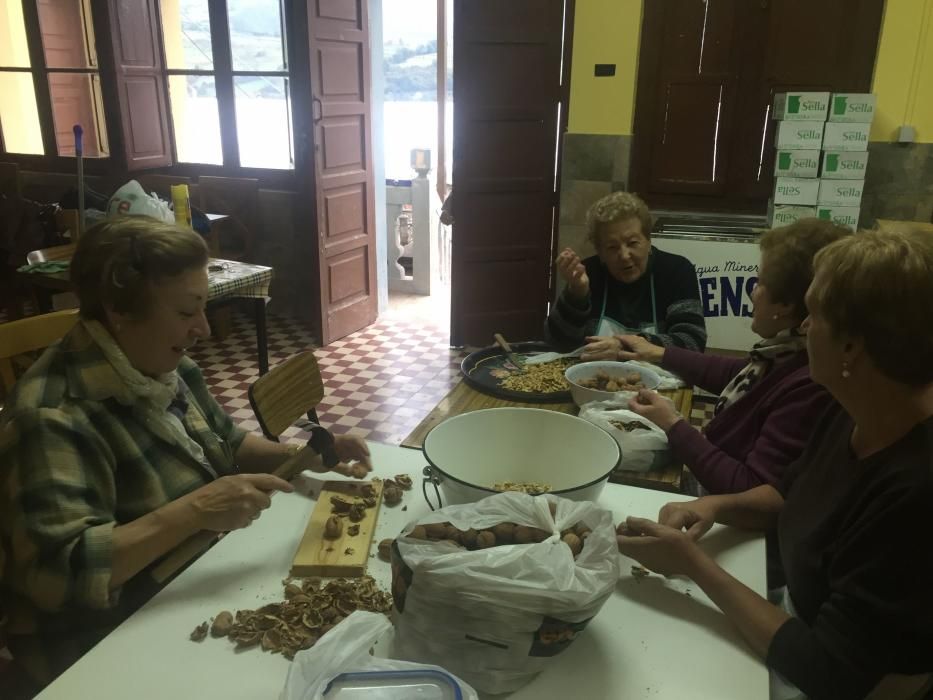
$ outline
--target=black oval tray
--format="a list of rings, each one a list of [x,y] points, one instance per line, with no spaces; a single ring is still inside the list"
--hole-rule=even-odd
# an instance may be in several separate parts
[[[489,373],[494,370],[516,371],[517,369],[507,358],[504,351],[499,346],[491,346],[471,353],[462,360],[461,370],[465,380],[470,386],[484,393],[500,398],[529,403],[564,403],[572,401],[570,391],[544,393],[538,392],[521,392],[503,388],[500,384],[500,380]],[[510,342],[513,353],[519,356],[557,350],[551,345],[542,341]]]

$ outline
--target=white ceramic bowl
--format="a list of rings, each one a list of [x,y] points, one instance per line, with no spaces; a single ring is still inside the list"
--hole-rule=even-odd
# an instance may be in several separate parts
[[[596,501],[610,474],[621,461],[621,449],[614,439],[600,428],[576,416],[545,409],[506,407],[473,411],[449,418],[431,430],[425,438],[423,452],[427,460],[423,490],[428,504],[434,509],[433,500],[443,501],[438,506],[475,502],[494,493],[493,485],[504,481],[545,483],[551,486],[550,493],[578,501]]]
[[[650,369],[629,362],[607,361],[594,361],[572,365],[565,370],[565,377],[569,384],[573,400],[579,406],[592,401],[606,401],[615,399],[620,392],[612,392],[602,391],[582,386],[579,382],[596,376],[598,372],[603,371],[613,375],[622,375],[632,372],[636,372],[641,375],[641,380],[647,389],[656,389],[660,384],[660,376]]]

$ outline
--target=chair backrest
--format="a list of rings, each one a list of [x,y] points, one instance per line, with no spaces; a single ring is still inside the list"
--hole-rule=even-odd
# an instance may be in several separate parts
[[[69,244],[31,251],[27,254],[26,261],[29,265],[50,261],[69,260],[73,257],[76,247],[76,243]]]
[[[16,381],[12,359],[19,355],[44,349],[68,333],[78,320],[78,312],[75,308],[37,316],[33,316],[0,324],[0,382],[7,394]]]
[[[275,367],[252,384],[248,392],[250,403],[265,436],[272,440],[277,440],[278,436],[305,414],[312,414],[324,395],[324,386],[319,367],[313,352],[309,350],[293,356]]]

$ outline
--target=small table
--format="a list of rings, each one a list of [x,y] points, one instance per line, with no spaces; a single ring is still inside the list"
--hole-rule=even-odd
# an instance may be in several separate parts
[[[539,408],[577,415],[579,408],[573,403],[525,403],[499,398],[480,392],[461,380],[401,443],[402,447],[421,449],[428,432],[438,424],[451,417],[476,410],[505,407]],[[644,472],[621,470],[613,474],[613,482],[676,493],[680,492],[684,466],[675,464],[663,470]],[[658,392],[671,399],[679,413],[689,419],[692,408],[693,390],[689,388]]]
[[[72,700],[76,698],[153,700],[197,698],[201,700],[250,700],[279,697],[289,669],[289,660],[254,648],[237,653],[229,640],[210,638],[196,644],[187,638],[194,627],[223,610],[253,609],[282,599],[283,583],[315,502],[323,476],[306,472],[295,481],[296,492],[274,494],[271,507],[248,528],[230,533],[37,696],[37,700]],[[608,601],[576,642],[550,661],[546,669],[528,685],[507,697],[511,700],[617,699],[676,700],[768,700],[768,668],[752,653],[738,631],[695,584],[685,579],[656,576],[638,579],[631,574],[632,560],[620,555],[621,576]],[[762,596],[766,591],[764,535],[716,525],[699,543],[727,571]],[[685,497],[608,483],[598,501],[619,522],[629,515],[655,518],[662,504]],[[407,473],[417,484],[423,462],[415,451],[370,442],[375,476],[386,478]],[[407,523],[430,512],[418,488],[405,494],[402,507],[381,509],[372,552],[381,538],[395,537]],[[391,565],[372,556],[367,569],[383,590],[390,590]]]
[[[266,307],[269,289],[274,273],[271,267],[215,258],[210,258],[208,267],[209,287],[207,304],[213,304],[234,298],[245,298],[251,300],[254,321],[256,329],[258,363],[260,376],[269,370]],[[51,293],[73,291],[68,270],[59,272],[17,272],[18,278],[35,287],[47,290],[47,294],[37,294],[40,310],[44,313],[51,310]],[[70,260],[74,250],[74,244],[47,249],[45,260]]]

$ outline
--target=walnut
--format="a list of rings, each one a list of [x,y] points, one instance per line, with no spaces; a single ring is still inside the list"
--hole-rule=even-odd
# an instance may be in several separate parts
[[[483,549],[496,546],[496,537],[492,531],[484,530],[477,533],[476,544],[476,549]]]
[[[361,493],[364,498],[370,498],[375,497],[375,490],[371,482],[361,485]]]
[[[211,637],[224,637],[229,633],[233,625],[233,615],[228,611],[222,611],[215,617],[210,628]]]
[[[347,547],[344,551],[344,555],[349,556],[354,554],[355,552],[354,548],[350,547]]]
[[[331,496],[330,500],[331,504],[331,513],[344,514],[349,512],[352,504],[339,496]]]
[[[630,570],[633,577],[638,580],[651,576],[651,572],[647,569],[639,565],[633,565]]]
[[[446,538],[447,527],[448,523],[430,523],[423,526],[428,539],[436,540]]]
[[[542,542],[550,536],[549,532],[539,528],[523,526],[516,526],[514,532],[514,543],[519,544],[538,543]]]
[[[496,537],[497,542],[500,544],[510,544],[516,541],[515,538],[515,534],[516,526],[512,523],[501,523],[491,528]]]
[[[394,480],[398,487],[406,491],[411,489],[413,484],[412,480],[410,476],[406,474],[401,474],[395,476]]]
[[[376,496],[365,496],[362,500],[362,504],[367,508],[374,508],[376,505]]]
[[[413,539],[424,540],[428,539],[428,538],[425,526],[417,525],[411,531],[408,536]]]
[[[328,539],[337,539],[341,537],[343,529],[343,524],[340,518],[332,514],[326,521],[324,527],[324,537]]]
[[[357,523],[365,519],[366,507],[363,503],[351,505],[348,515],[348,517],[352,522]]]
[[[205,621],[200,624],[191,632],[190,637],[191,641],[199,642],[205,639],[208,633],[208,623]]]
[[[475,549],[478,534],[476,530],[471,528],[462,532],[460,536],[460,542],[469,549]]]
[[[394,506],[401,502],[402,498],[402,490],[396,486],[386,486],[383,495],[385,503],[389,506]]]
[[[570,533],[561,538],[563,542],[568,545],[574,557],[575,557],[581,553],[583,546],[583,542],[576,534]]]
[[[359,524],[354,524],[349,526],[347,530],[347,534],[351,536],[356,536],[359,534],[360,528]]]
[[[462,533],[459,529],[452,525],[448,525],[445,534],[444,539],[452,541],[459,545],[461,543],[461,539]]]
[[[388,538],[380,541],[378,545],[378,554],[381,559],[385,561],[391,561],[391,549],[394,539]]]
[[[359,479],[363,479],[368,475],[369,471],[363,464],[359,463],[354,463],[349,467],[347,471],[347,475],[353,478]]]

